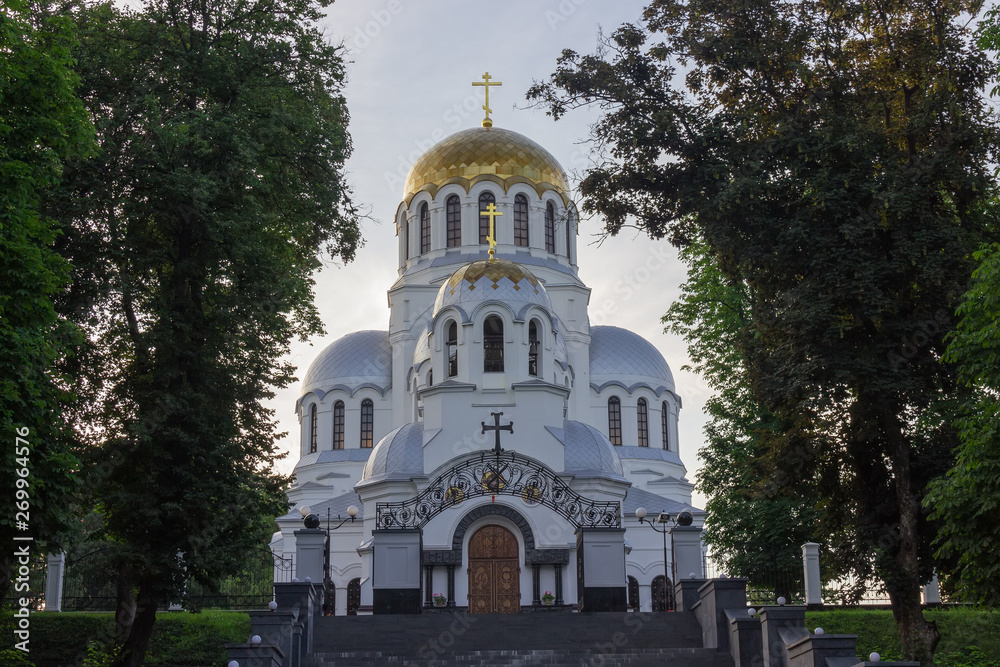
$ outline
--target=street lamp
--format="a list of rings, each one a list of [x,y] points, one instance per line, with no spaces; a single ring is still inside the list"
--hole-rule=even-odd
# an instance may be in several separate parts
[[[651,519],[648,524],[653,530],[663,535],[664,580],[663,583],[663,602],[665,610],[671,606],[668,602],[668,581],[672,580],[670,578],[667,563],[667,552],[666,537],[669,530],[668,522],[672,519],[668,512],[660,512],[655,521]],[[635,516],[639,520],[640,524],[644,523],[648,513],[645,508],[641,507],[635,511]],[[657,528],[658,524],[662,528]]]
[[[324,553],[324,614],[331,608],[329,600],[330,579],[329,575],[330,565],[330,536],[331,532],[340,528],[349,521],[353,523],[359,512],[357,506],[351,505],[347,509],[348,518],[342,518],[339,514],[335,519],[341,522],[335,527],[331,527],[330,507],[327,510],[326,535]],[[308,506],[303,506],[299,510],[306,528],[311,529],[320,528],[321,520]]]

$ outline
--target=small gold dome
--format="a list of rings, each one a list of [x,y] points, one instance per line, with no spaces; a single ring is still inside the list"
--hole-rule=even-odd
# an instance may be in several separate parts
[[[551,188],[566,198],[569,192],[567,177],[558,161],[545,149],[530,139],[516,132],[495,127],[478,127],[457,132],[432,147],[414,163],[407,176],[403,199],[408,201],[423,188],[429,190],[433,196],[440,187],[448,183],[457,182],[468,188],[480,180],[488,179],[500,182],[506,188],[509,183],[527,181],[540,191]]]
[[[439,290],[433,311],[435,315],[443,308],[449,306],[469,306],[487,300],[496,300],[508,303],[536,304],[551,311],[552,307],[546,291],[541,282],[524,266],[508,260],[497,259],[493,260],[478,260],[462,266],[452,274]]]

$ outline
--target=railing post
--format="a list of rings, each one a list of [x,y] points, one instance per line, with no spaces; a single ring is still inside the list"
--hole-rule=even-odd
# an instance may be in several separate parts
[[[61,612],[66,555],[63,551],[56,554],[48,554],[47,559],[45,601],[45,611],[52,611]]]
[[[819,555],[819,544],[810,542],[802,545],[804,576],[806,603],[807,606],[822,606],[822,601]]]

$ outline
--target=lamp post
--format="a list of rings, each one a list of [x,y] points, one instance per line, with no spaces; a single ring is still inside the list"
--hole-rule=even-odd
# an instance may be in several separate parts
[[[661,512],[657,517],[655,521],[651,520],[647,523],[653,530],[663,535],[664,580],[663,583],[663,602],[665,610],[671,606],[668,602],[668,583],[671,579],[668,568],[666,536],[669,531],[668,523],[671,519],[670,513],[665,512]],[[635,516],[639,520],[640,524],[644,523],[647,515],[645,508],[640,507],[635,512]],[[658,524],[662,528],[657,528]]]
[[[331,553],[330,546],[330,536],[331,532],[340,528],[349,521],[353,524],[359,512],[357,506],[351,505],[347,509],[348,517],[342,519],[339,514],[336,518],[340,523],[336,526],[331,528],[330,508],[327,508],[326,536],[324,550],[324,616],[332,609],[333,605],[329,600],[330,578],[329,574]],[[300,510],[305,527],[311,529],[319,528],[322,520],[307,506],[302,506]]]

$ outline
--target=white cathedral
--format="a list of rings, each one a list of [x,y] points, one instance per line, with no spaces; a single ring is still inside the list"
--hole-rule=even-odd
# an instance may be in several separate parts
[[[332,342],[309,366],[296,407],[301,428],[300,455],[287,496],[294,509],[276,520],[280,530],[269,545],[276,556],[293,556],[304,507],[335,529],[355,506],[358,518],[330,532],[329,578],[335,593],[330,609],[338,615],[447,607],[479,612],[519,612],[545,607],[663,609],[665,572],[676,580],[672,541],[635,517],[641,507],[654,517],[690,510],[698,527],[704,512],[691,507],[692,488],[680,455],[677,417],[682,404],[669,366],[654,345],[635,333],[613,326],[590,326],[587,309],[591,290],[577,277],[577,215],[563,168],[547,150],[523,135],[496,127],[487,119],[483,126],[454,133],[427,151],[410,169],[396,216],[399,274],[387,292],[391,312],[387,330],[357,331]],[[584,578],[582,533],[595,539]],[[612,591],[612,602],[598,595],[584,606],[584,589]]]

